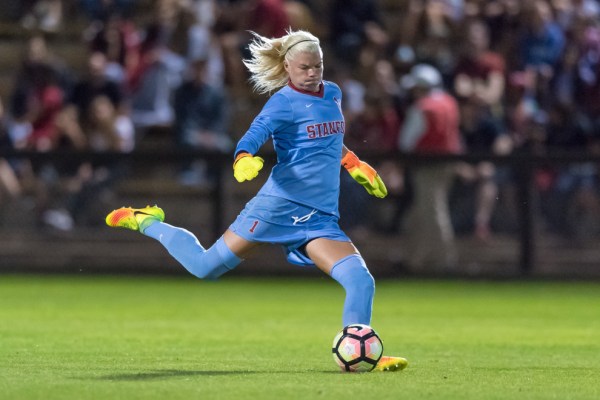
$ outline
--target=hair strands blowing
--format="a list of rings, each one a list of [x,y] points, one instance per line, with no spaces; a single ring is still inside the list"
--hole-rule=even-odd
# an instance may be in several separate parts
[[[299,31],[288,31],[287,35],[278,38],[270,39],[251,31],[254,37],[249,46],[251,58],[243,60],[244,65],[247,67],[251,74],[250,81],[255,91],[260,94],[270,93],[286,85],[289,78],[284,66],[284,60],[293,58],[296,53],[303,52],[321,52],[319,39],[310,33],[305,31],[297,30]]]

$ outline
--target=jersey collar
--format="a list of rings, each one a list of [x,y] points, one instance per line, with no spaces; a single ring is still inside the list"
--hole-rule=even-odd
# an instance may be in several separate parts
[[[288,81],[288,86],[294,90],[300,93],[309,95],[317,97],[323,98],[324,94],[324,86],[322,82],[320,83],[318,92],[312,92],[308,91],[298,88],[289,80]]]

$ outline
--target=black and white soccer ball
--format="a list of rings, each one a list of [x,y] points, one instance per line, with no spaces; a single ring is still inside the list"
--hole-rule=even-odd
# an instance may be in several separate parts
[[[380,338],[374,329],[368,325],[360,324],[352,324],[345,327],[335,336],[332,347],[333,357],[335,361],[342,371],[349,372],[368,372],[374,369],[383,354],[383,344]]]

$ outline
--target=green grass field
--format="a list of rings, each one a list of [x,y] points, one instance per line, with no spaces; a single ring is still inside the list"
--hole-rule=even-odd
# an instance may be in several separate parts
[[[331,341],[339,329],[343,290],[329,279],[263,279],[227,277],[218,282],[204,282],[185,277],[23,276],[0,275],[0,399],[18,399],[395,399],[600,399],[600,283],[540,282],[378,281],[373,324],[383,339],[386,354],[407,356],[411,364],[405,371],[393,373],[348,374],[339,372],[330,355]]]

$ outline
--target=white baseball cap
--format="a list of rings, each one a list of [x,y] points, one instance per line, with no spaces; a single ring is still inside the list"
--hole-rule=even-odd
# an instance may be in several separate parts
[[[414,87],[431,88],[439,86],[442,84],[442,77],[439,71],[434,67],[428,64],[417,64],[411,68],[410,73],[402,77],[399,84],[405,89],[410,89]]]

